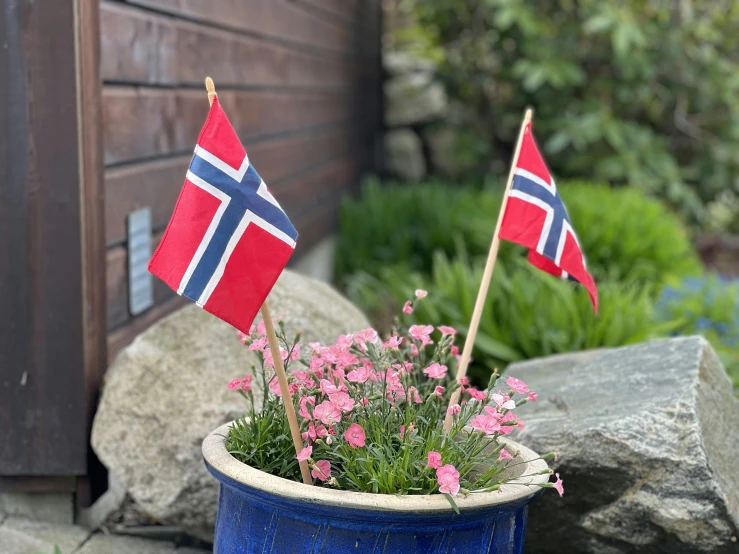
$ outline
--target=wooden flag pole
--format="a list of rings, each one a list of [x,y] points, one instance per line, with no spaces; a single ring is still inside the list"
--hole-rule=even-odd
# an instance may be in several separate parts
[[[297,454],[303,449],[303,443],[294,407],[292,402],[283,361],[280,352],[280,348],[266,299],[262,306],[261,310],[270,349],[274,361],[275,371],[279,384],[284,406],[290,429],[296,453]],[[216,95],[214,82],[210,77],[206,77],[205,82],[209,103],[211,106]],[[305,484],[313,484],[307,461],[299,462],[302,478]]]
[[[488,256],[473,312],[468,333],[466,338],[457,373],[457,382],[461,381],[466,375],[490,283],[497,257],[500,242],[499,233],[507,204],[508,197],[513,181],[515,168],[519,157],[525,128],[532,118],[532,110],[527,108],[520,130],[512,161],[508,179]],[[447,412],[443,427],[444,435],[450,432],[454,417]],[[458,403],[461,395],[461,389],[457,389],[450,399],[449,408]]]
[[[289,389],[287,378],[282,358],[280,354],[280,349],[268,306],[266,299],[262,306],[261,311],[270,348],[274,362],[275,372],[277,376],[286,413],[296,453],[299,453],[303,447],[303,443],[294,407]],[[299,462],[302,477],[305,484],[312,484],[312,480],[307,461]]]

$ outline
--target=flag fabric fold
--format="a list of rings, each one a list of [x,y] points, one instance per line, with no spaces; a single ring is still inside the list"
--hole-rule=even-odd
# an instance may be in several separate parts
[[[188,170],[182,190],[164,235],[149,264],[149,271],[161,279],[175,291],[244,333],[248,333],[253,320],[294,251],[298,235],[289,219],[252,165],[244,148],[216,97],[198,139],[194,155]]]
[[[555,276],[576,281],[583,285],[589,293],[591,302],[596,313],[598,309],[598,296],[596,284],[587,270],[585,258],[555,183],[535,142],[529,120],[524,127],[520,151],[513,170],[513,179],[499,233],[500,238],[529,248],[528,260],[534,266]]]

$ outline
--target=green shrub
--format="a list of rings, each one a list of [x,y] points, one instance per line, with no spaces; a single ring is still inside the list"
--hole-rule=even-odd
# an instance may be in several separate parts
[[[337,250],[336,273],[340,284],[344,285],[348,276],[360,269],[376,277],[385,265],[401,264],[425,274],[431,273],[433,254],[440,251],[452,257],[461,243],[473,258],[486,256],[499,211],[502,191],[488,188],[456,187],[437,182],[416,185],[392,184],[384,186],[372,179],[364,185],[360,199],[346,199],[341,208],[339,241]],[[596,281],[621,280],[644,283],[663,282],[669,274],[684,275],[700,274],[701,267],[685,230],[676,216],[672,214],[657,200],[648,198],[637,190],[625,188],[616,189],[587,183],[565,183],[560,190]],[[504,242],[499,255],[501,260],[509,262],[524,257],[523,249]]]
[[[672,320],[654,325],[652,291],[650,286],[601,283],[599,287],[601,305],[598,317],[594,316],[587,294],[579,285],[557,279],[532,267],[523,260],[496,267],[476,341],[470,373],[478,382],[485,382],[493,368],[502,368],[510,362],[565,352],[633,343],[664,335],[676,325]],[[453,326],[460,331],[460,345],[466,335],[483,269],[484,260],[468,261],[464,255],[452,262],[440,252],[435,256],[432,275],[425,277],[402,266],[388,267],[382,270],[378,278],[363,272],[355,275],[348,288],[350,298],[370,313],[376,324],[387,327],[387,316],[412,295],[414,288],[426,288],[430,295],[420,302],[412,316],[418,323]]]
[[[528,2],[524,0],[405,0],[420,21],[417,28],[404,30],[401,42],[410,40],[441,62],[440,72],[450,96],[475,111],[465,131],[475,131],[480,143],[480,171],[492,166],[502,172],[507,165],[523,111],[528,105],[535,108],[535,129],[555,174],[563,178],[587,177],[614,183],[627,183],[663,198],[699,223],[703,216],[703,205],[725,190],[739,191],[739,90],[739,3],[722,0],[695,0],[686,3],[669,0],[627,0],[620,2],[556,0],[548,2]]]

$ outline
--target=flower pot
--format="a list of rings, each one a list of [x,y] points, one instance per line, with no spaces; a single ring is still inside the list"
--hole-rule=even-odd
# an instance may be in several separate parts
[[[207,436],[203,443],[203,454],[207,468],[221,484],[213,554],[282,553],[288,554],[401,553],[405,554],[440,553],[517,553],[522,551],[528,504],[543,490],[535,484],[547,483],[549,476],[544,474],[520,479],[504,486],[502,491],[471,494],[466,498],[461,495],[455,499],[460,511],[455,515],[444,495],[390,495],[351,492],[306,485],[270,475],[241,463],[227,452],[224,441],[231,423],[220,427]],[[548,468],[542,459],[515,466],[515,476],[535,473]],[[520,460],[531,460],[538,457],[533,451],[514,442],[500,439],[519,452]]]

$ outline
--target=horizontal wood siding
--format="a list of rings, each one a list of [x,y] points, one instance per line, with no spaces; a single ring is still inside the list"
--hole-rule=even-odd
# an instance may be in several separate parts
[[[128,312],[128,284],[126,218],[131,211],[148,205],[151,209],[154,248],[169,219],[208,108],[202,81],[207,74],[214,78],[220,100],[258,170],[300,232],[296,258],[334,230],[341,196],[355,189],[363,173],[373,170],[380,122],[380,0],[165,0],[102,0],[100,13],[101,47],[103,149],[105,164],[105,239],[107,246],[108,345],[110,358],[136,334],[181,303],[166,286],[155,280],[154,307],[135,318]]]

